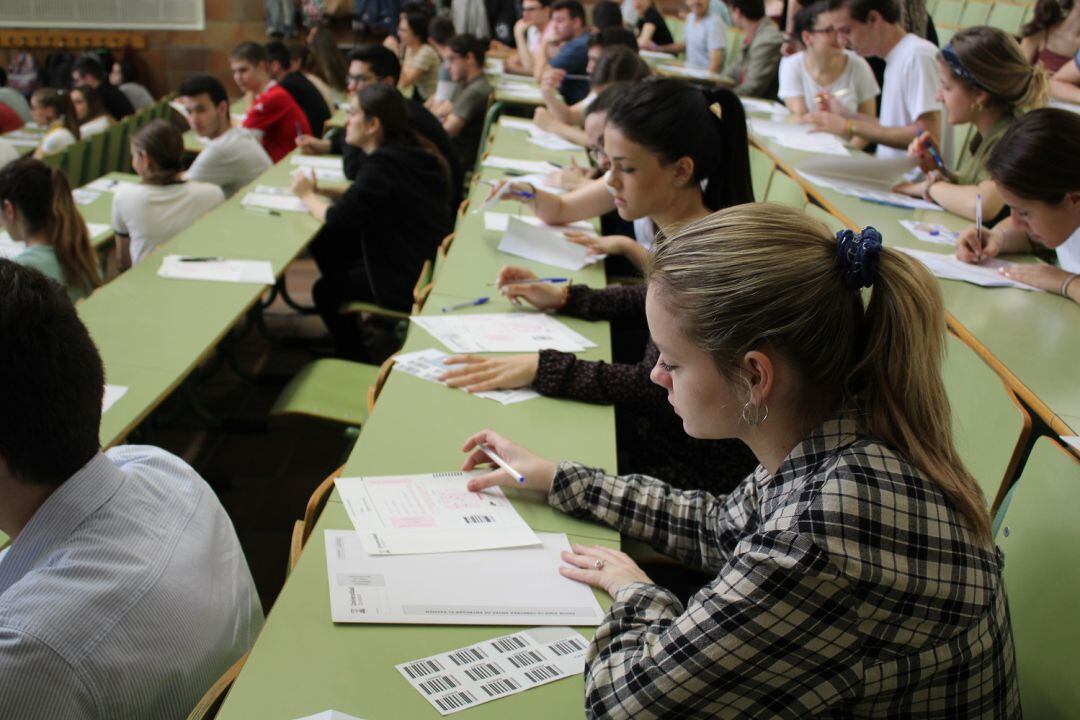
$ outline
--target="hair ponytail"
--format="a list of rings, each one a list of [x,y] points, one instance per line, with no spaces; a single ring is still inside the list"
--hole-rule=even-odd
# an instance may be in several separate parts
[[[142,177],[144,183],[154,185],[168,185],[183,182],[180,176],[183,170],[183,137],[175,127],[163,119],[154,119],[135,132],[131,142],[135,149],[144,153],[149,161],[150,166]]]
[[[719,209],[754,201],[749,156],[749,143],[745,110],[741,101],[735,93],[725,88],[717,88],[706,94],[705,101],[717,127],[719,141],[716,146],[716,165],[704,190],[705,204],[711,209]]]
[[[71,98],[68,93],[62,90],[48,87],[35,90],[31,100],[42,106],[53,110],[57,118],[62,124],[77,140],[81,139],[79,125]]]
[[[1039,33],[1048,31],[1061,22],[1073,7],[1074,0],[1038,0],[1034,7],[1032,20],[1021,29],[1021,37],[1025,38]]]
[[[950,408],[941,374],[945,329],[943,303],[936,282],[922,266],[902,253],[881,248],[866,266],[873,288],[865,310],[861,290],[838,260],[838,243],[825,225],[792,208],[769,204],[748,204],[723,210],[684,228],[657,246],[650,258],[648,282],[675,313],[689,339],[712,356],[720,372],[737,386],[742,377],[739,362],[747,351],[768,344],[795,366],[803,387],[803,401],[854,416],[868,433],[894,449],[942,492],[981,543],[991,544],[990,521],[982,491],[960,461],[952,438]]]
[[[950,70],[953,76],[970,87],[980,88],[989,95],[991,103],[1002,106],[1011,114],[1019,114],[1044,105],[1048,96],[1049,82],[1048,74],[1043,68],[1028,62],[1015,38],[1002,30],[987,26],[965,28],[956,33],[939,57]]]

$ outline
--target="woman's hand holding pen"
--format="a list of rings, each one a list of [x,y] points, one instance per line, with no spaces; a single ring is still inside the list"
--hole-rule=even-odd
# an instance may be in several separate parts
[[[526,203],[535,200],[536,191],[535,187],[528,183],[510,181],[506,180],[496,180],[491,185],[491,189],[486,199],[489,200],[501,192],[505,186],[510,185],[503,195],[503,199],[511,199]]]
[[[1003,244],[1003,234],[999,228],[989,229],[984,227],[980,233],[975,225],[971,225],[960,232],[958,236],[956,248],[956,257],[962,261],[974,264],[979,263],[986,259],[996,257],[1000,254]]]
[[[298,197],[303,197],[310,194],[314,194],[318,192],[317,182],[312,171],[311,175],[303,169],[299,169],[293,173],[292,180],[291,191]]]
[[[496,277],[496,285],[501,293],[514,303],[519,305],[522,298],[540,310],[556,310],[562,308],[568,300],[569,285],[546,282],[535,282],[538,278],[533,272],[525,268],[513,266],[503,266]]]
[[[557,470],[556,463],[536,455],[490,430],[483,430],[468,439],[461,450],[469,454],[462,466],[462,470],[469,471],[480,465],[492,463],[487,454],[479,448],[482,444],[497,455],[525,478],[524,488],[549,493]],[[468,484],[468,489],[474,492],[498,485],[513,487],[523,487],[518,481],[502,469],[496,468],[491,472],[471,479]]]

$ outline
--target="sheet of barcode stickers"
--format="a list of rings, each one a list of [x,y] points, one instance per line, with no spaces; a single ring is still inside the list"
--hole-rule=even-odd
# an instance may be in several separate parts
[[[539,627],[517,633],[499,637],[456,650],[401,664],[395,666],[408,682],[430,702],[441,715],[448,715],[467,708],[583,672],[588,641],[571,627]]]

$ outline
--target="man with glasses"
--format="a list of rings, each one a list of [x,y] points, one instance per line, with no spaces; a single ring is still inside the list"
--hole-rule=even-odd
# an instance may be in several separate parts
[[[912,33],[907,32],[901,22],[900,8],[895,0],[830,0],[829,7],[841,43],[864,57],[880,57],[886,62],[879,117],[863,116],[848,117],[829,111],[814,113],[811,117],[817,129],[849,139],[862,138],[869,143],[877,143],[877,156],[884,158],[904,157],[908,146],[920,131],[929,133],[948,158],[951,134],[942,124],[942,103],[936,98],[940,81],[937,65],[938,47]]]
[[[523,0],[521,7],[522,17],[515,23],[514,32],[517,53],[506,58],[504,65],[505,71],[513,74],[532,75],[537,63],[544,63],[544,44],[552,35],[553,27],[550,22],[552,0]]]

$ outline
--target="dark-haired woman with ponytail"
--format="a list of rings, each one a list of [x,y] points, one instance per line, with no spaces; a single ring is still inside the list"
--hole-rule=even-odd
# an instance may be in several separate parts
[[[615,404],[621,468],[626,471],[659,473],[682,487],[727,490],[753,466],[746,448],[733,441],[703,443],[688,439],[662,392],[648,378],[659,351],[647,338],[644,285],[622,285],[596,290],[580,285],[518,284],[536,277],[529,269],[506,266],[496,278],[502,292],[512,300],[524,299],[540,310],[551,310],[586,319],[612,321],[616,345],[637,345],[623,354],[628,362],[607,363],[581,360],[575,354],[546,350],[539,353],[499,357],[459,356],[448,361],[457,366],[444,376],[448,384],[472,391],[529,386],[544,395],[602,404]],[[604,149],[611,167],[605,178],[560,197],[514,183],[511,191],[535,193],[535,214],[547,223],[563,224],[601,215],[615,208],[624,220],[645,221],[665,237],[684,225],[701,219],[718,209],[752,201],[745,116],[739,99],[727,89],[707,94],[681,80],[653,79],[631,86],[611,107],[604,132]]]
[[[80,140],[80,132],[75,110],[69,94],[61,90],[53,88],[39,88],[32,94],[30,102],[30,113],[34,123],[46,130],[34,153],[34,157],[40,159],[57,154]]]
[[[454,228],[447,201],[451,187],[447,161],[430,142],[416,134],[409,126],[406,101],[396,89],[381,84],[369,85],[352,95],[345,143],[361,148],[367,155],[351,185],[342,192],[318,187],[309,174],[298,169],[291,188],[323,226],[309,248],[322,275],[312,289],[314,303],[334,340],[338,355],[355,360],[371,360],[353,315],[339,315],[340,305],[351,301],[370,302],[386,308],[408,311],[412,302],[412,291],[425,260],[433,257],[441,239]]]
[[[1080,5],[1073,0],[1038,0],[1035,5],[1032,20],[1021,29],[1021,48],[1030,63],[1044,68],[1052,74],[1069,61],[1080,48]]]
[[[112,218],[116,239],[118,265],[122,271],[146,258],[155,248],[164,243],[224,200],[224,193],[217,184],[183,180],[183,137],[173,125],[159,118],[150,122],[137,131],[131,141],[132,167],[141,178],[140,184],[124,184],[114,194]]]
[[[945,337],[944,305],[936,282],[918,262],[887,248],[874,228],[833,236],[823,224],[790,207],[754,203],[718,212],[671,235],[651,256],[645,305],[650,331],[661,351],[651,375],[692,437],[744,441],[760,464],[727,495],[679,491],[666,482],[639,474],[619,477],[574,462],[546,460],[486,429],[465,441],[466,471],[486,461],[477,444],[489,446],[525,477],[525,488],[545,492],[549,505],[573,515],[590,517],[712,576],[686,603],[648,577],[627,554],[600,546],[575,545],[563,555],[562,576],[605,590],[614,600],[586,654],[584,711],[587,718],[1021,718],[1021,707],[1001,554],[993,543],[985,498],[956,451],[941,368]],[[519,483],[497,469],[469,480],[470,491]]]
[[[36,269],[64,286],[73,301],[86,297],[102,283],[97,257],[91,245],[89,231],[73,200],[71,188],[63,172],[34,158],[22,158],[0,168],[0,223],[13,239],[26,244],[26,249],[14,258],[15,262]]]

